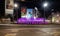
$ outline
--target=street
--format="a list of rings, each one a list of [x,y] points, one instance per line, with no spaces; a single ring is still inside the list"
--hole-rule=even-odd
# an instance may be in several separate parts
[[[60,3],[59,5],[60,1],[56,0],[1,0],[0,3],[0,36],[60,36]]]
[[[58,25],[25,25],[13,24],[0,24],[0,36],[60,36],[60,26]]]

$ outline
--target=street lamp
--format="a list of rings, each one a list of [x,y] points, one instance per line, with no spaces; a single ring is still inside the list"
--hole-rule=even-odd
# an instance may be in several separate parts
[[[43,5],[44,8],[48,6],[48,3],[46,1]]]
[[[14,7],[17,8],[18,6],[17,2],[16,4],[15,2]]]
[[[44,18],[45,18],[46,18],[45,15],[45,10],[48,6],[48,2],[44,2],[46,3],[43,3],[44,11]],[[44,24],[45,23],[45,19],[44,20]]]
[[[16,18],[17,20],[18,18],[18,7],[19,7],[18,3],[15,3],[14,6],[15,11],[15,15],[17,15]]]

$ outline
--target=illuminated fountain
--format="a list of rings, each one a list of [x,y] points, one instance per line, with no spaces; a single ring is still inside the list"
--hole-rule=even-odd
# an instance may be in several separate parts
[[[38,18],[37,14],[38,11],[36,7],[35,9],[37,10],[35,11],[36,13],[33,13],[33,9],[27,9],[27,12],[24,11],[21,13],[25,13],[23,12],[27,13],[24,15],[24,17],[19,18],[17,21],[17,23],[24,24],[44,24],[48,22],[44,22],[45,20],[45,18]],[[35,15],[34,16],[34,14],[35,14]]]
[[[30,19],[24,18],[19,18],[18,21],[18,23],[30,24],[30,23],[33,24],[42,24],[46,23],[47,24],[49,22],[44,22],[44,18],[35,18],[37,19],[31,18]]]

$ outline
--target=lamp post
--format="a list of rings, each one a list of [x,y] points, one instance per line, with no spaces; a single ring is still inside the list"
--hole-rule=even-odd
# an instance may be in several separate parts
[[[18,19],[18,6],[19,8],[18,3],[15,3],[14,6],[15,11],[16,11],[14,15],[14,17],[17,13],[16,19]]]
[[[45,10],[48,6],[48,2],[44,2],[46,3],[43,3],[44,11],[44,18],[45,18],[46,18],[45,15]],[[44,24],[45,23],[45,19],[44,20]]]

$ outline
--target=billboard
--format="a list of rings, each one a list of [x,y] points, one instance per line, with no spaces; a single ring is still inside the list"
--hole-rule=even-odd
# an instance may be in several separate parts
[[[26,18],[26,9],[27,8],[23,7],[21,9],[21,18]]]
[[[14,0],[5,0],[5,14],[13,14],[14,4]]]
[[[31,18],[32,16],[33,9],[30,9],[23,7],[21,9],[21,18]]]
[[[27,9],[27,18],[32,18],[33,16],[33,9]]]

